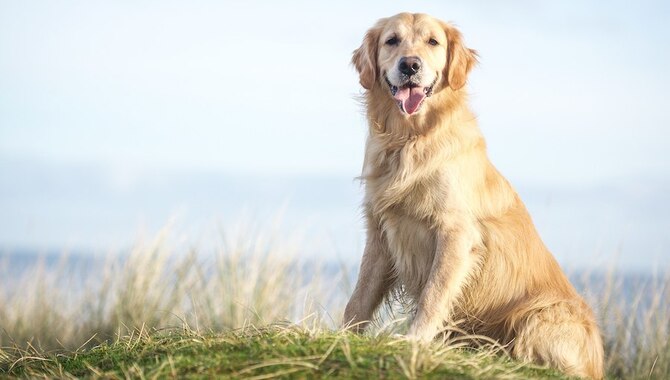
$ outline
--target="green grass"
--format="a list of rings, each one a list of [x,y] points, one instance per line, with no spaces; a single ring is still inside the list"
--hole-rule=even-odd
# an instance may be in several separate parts
[[[348,332],[312,330],[290,325],[271,325],[261,328],[249,327],[216,334],[199,334],[192,330],[177,330],[149,333],[141,331],[110,344],[103,344],[88,350],[48,355],[26,351],[3,352],[0,362],[0,376],[78,378],[252,378],[259,379],[275,377],[292,378],[349,378],[368,379],[423,378],[452,379],[565,379],[562,375],[552,370],[515,362],[499,350],[490,347],[476,348],[463,348],[459,345],[443,345],[421,346],[392,336],[358,336]]]

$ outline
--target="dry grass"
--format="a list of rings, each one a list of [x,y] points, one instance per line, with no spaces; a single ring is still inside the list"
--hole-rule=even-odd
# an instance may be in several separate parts
[[[26,271],[20,279],[0,288],[0,346],[17,345],[23,347],[31,345],[45,350],[63,348],[69,350],[79,348],[85,341],[90,346],[128,333],[142,327],[150,330],[168,327],[190,326],[197,330],[221,331],[250,324],[259,325],[282,320],[298,320],[316,311],[328,319],[330,313],[316,301],[329,300],[334,311],[343,308],[344,297],[335,296],[344,293],[333,284],[339,281],[337,276],[322,277],[319,263],[301,261],[292,248],[277,243],[272,236],[256,236],[252,239],[227,239],[215,252],[198,256],[194,251],[183,253],[172,251],[168,246],[164,232],[149,244],[139,245],[126,257],[111,256],[98,262],[98,266],[72,269],[65,258],[53,269],[43,260]],[[11,278],[12,263],[5,263],[0,278]]]
[[[284,321],[290,321],[322,333],[337,328],[348,290],[346,285],[351,278],[345,269],[335,270],[311,261],[301,261],[294,250],[269,235],[241,236],[224,242],[212,254],[172,251],[163,234],[150,243],[137,246],[127,258],[111,257],[91,267],[74,270],[66,259],[54,268],[44,261],[26,271],[18,281],[12,271],[12,263],[6,263],[0,273],[0,347],[14,347],[22,350],[0,349],[0,361],[17,360],[11,355],[39,355],[52,350],[71,351],[96,346],[141,331],[157,331],[168,327],[197,332],[217,332]],[[670,379],[670,276],[631,278],[612,272],[585,276],[581,285],[600,314],[605,335],[608,373],[611,378]],[[401,358],[396,361],[408,377],[416,376],[411,365]],[[389,331],[379,325],[376,331]]]
[[[595,280],[601,281],[599,288],[593,285],[593,280],[591,280],[592,287],[599,290],[590,292],[593,305],[598,309],[605,337],[606,361],[607,372],[612,378],[631,379],[670,379],[670,271],[663,275],[649,276],[637,275],[621,276],[611,272]]]

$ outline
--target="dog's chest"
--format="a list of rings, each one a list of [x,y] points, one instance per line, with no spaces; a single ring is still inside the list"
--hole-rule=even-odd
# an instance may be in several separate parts
[[[453,190],[449,182],[448,168],[435,157],[433,160],[419,160],[413,157],[417,154],[412,149],[408,149],[409,144],[403,149],[390,154],[386,152],[376,157],[377,165],[368,171],[378,174],[366,181],[366,192],[367,202],[372,208],[373,213],[381,217],[389,211],[394,214],[405,214],[421,220],[429,220],[442,213],[452,199]]]
[[[394,267],[400,281],[408,295],[414,298],[418,297],[427,279],[434,257],[436,246],[436,234],[437,226],[444,214],[449,201],[449,185],[443,182],[439,173],[434,173],[421,177],[415,177],[412,182],[398,183],[389,178],[384,178],[368,182],[368,203],[380,224],[390,253],[394,262]]]
[[[399,279],[410,296],[418,296],[430,271],[435,253],[437,231],[451,224],[460,213],[453,211],[462,209],[462,193],[458,162],[451,160],[439,150],[435,149],[428,155],[427,146],[409,142],[400,149],[394,151],[373,149],[384,145],[374,140],[367,146],[374,148],[368,151],[364,173],[371,174],[366,177],[366,204],[369,214],[381,227]]]
[[[382,220],[383,233],[391,256],[393,260],[394,268],[400,282],[410,296],[414,298],[418,297],[427,279],[434,257],[436,246],[436,236],[435,231],[426,221],[417,219],[410,215],[388,213]]]

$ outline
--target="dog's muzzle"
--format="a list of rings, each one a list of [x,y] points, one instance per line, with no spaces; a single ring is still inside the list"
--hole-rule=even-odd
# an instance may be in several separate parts
[[[410,115],[416,113],[420,108],[424,100],[432,95],[434,87],[437,81],[437,76],[431,84],[426,87],[422,87],[410,80],[400,87],[392,84],[386,75],[385,80],[389,88],[391,94],[401,111]]]

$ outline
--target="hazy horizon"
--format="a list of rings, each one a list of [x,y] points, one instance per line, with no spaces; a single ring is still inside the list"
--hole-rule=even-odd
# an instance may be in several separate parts
[[[335,175],[294,175],[254,176],[213,171],[163,170],[146,171],[134,178],[125,178],[113,169],[92,164],[82,165],[44,164],[14,161],[0,166],[0,208],[4,211],[0,220],[0,254],[27,252],[74,252],[88,254],[122,253],[140,242],[151,240],[166,226],[171,226],[168,238],[176,250],[198,249],[206,253],[221,245],[221,233],[234,239],[236,234],[274,236],[277,243],[291,245],[297,254],[316,259],[354,261],[360,257],[364,243],[364,230],[359,206],[362,198],[361,184],[352,177]],[[577,269],[603,269],[613,266],[628,270],[655,270],[667,268],[670,262],[667,254],[670,204],[665,201],[670,190],[670,182],[641,181],[601,183],[593,186],[576,187],[526,183],[514,184],[528,208],[542,238],[563,267]]]

